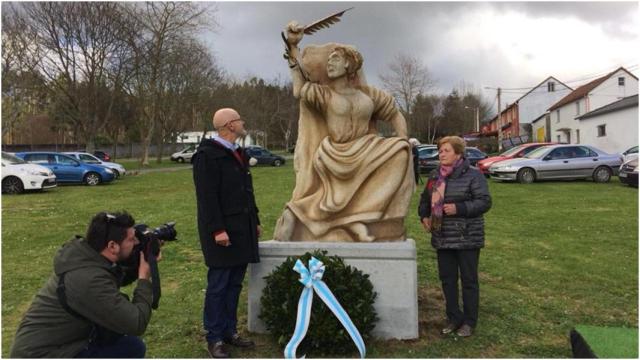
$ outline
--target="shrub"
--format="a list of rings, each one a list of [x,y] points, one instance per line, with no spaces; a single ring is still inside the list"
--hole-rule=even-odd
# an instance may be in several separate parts
[[[326,268],[322,279],[331,290],[351,319],[366,343],[378,319],[373,305],[377,295],[369,279],[369,275],[351,266],[346,265],[339,256],[327,256],[327,251],[316,250],[312,253],[306,252],[300,259],[308,269],[308,260],[313,256],[323,262]],[[261,299],[261,312],[259,316],[265,323],[268,330],[283,349],[289,341],[295,329],[298,301],[304,286],[298,281],[300,275],[292,269],[297,259],[289,256],[286,261],[276,268],[272,273],[265,277],[266,283]],[[314,292],[314,297],[309,326],[307,333],[297,350],[297,356],[339,355],[357,353],[357,348],[346,330],[335,316]]]

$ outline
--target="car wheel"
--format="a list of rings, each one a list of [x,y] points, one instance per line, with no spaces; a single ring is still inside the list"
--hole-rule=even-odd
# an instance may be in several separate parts
[[[273,163],[273,167],[274,166],[278,167],[282,165],[282,161],[280,159],[276,159]]]
[[[605,183],[609,182],[610,179],[612,174],[611,170],[609,168],[605,166],[601,166],[597,168],[596,169],[593,174],[593,178],[594,182],[599,183]]]
[[[523,184],[529,184],[534,182],[535,180],[535,172],[530,168],[525,168],[520,170],[517,174],[517,181]]]
[[[185,160],[183,159],[185,158],[179,157],[177,159],[178,164],[179,163],[184,163]]]
[[[12,194],[18,194],[23,192],[24,190],[24,186],[22,182],[18,177],[13,176],[9,176],[3,180],[2,183],[2,191],[3,193]]]
[[[120,176],[119,170],[118,172],[116,169],[110,169],[113,171],[115,179],[118,179]]]
[[[90,172],[85,175],[84,180],[85,183],[90,186],[94,186],[100,184],[101,180],[101,179],[100,175],[94,172]]]

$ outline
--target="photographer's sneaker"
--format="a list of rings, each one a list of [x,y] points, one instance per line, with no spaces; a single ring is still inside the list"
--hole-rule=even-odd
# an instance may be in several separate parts
[[[256,344],[251,340],[246,338],[241,337],[238,333],[234,333],[230,338],[225,339],[225,343],[238,347],[245,348],[252,347]]]
[[[208,343],[208,347],[207,348],[209,353],[212,358],[228,358],[230,357],[230,353],[226,351],[225,346],[224,348],[225,343],[222,341],[218,341],[214,343]]]

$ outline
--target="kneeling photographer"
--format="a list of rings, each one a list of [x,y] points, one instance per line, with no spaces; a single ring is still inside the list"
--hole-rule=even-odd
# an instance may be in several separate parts
[[[100,212],[93,217],[84,239],[77,236],[62,247],[54,257],[54,272],[35,297],[19,326],[11,350],[11,357],[98,358],[143,358],[146,350],[144,342],[139,338],[145,331],[152,315],[152,308],[156,308],[159,295],[159,282],[152,284],[152,268],[160,257],[159,245],[153,253],[148,250],[150,242],[158,244],[157,237],[150,236],[145,225],[135,225],[134,219],[127,212],[117,213]],[[120,291],[120,287],[137,280],[137,284],[131,301]],[[170,240],[176,239],[172,224],[164,227],[170,229]],[[158,276],[155,270],[154,282]],[[140,249],[143,244],[148,249]]]

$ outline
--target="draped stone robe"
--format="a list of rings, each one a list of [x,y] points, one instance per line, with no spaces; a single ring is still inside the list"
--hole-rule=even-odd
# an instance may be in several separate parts
[[[384,138],[377,136],[375,120],[389,121],[397,115],[398,111],[393,98],[384,92],[366,85],[355,86],[344,93],[339,93],[327,85],[308,82],[301,88],[299,133],[294,160],[294,167],[296,171],[296,185],[291,200],[285,205],[295,216],[297,220],[291,239],[275,239],[287,241],[357,241],[357,236],[350,231],[349,226],[355,223],[363,223],[376,241],[396,241],[405,239],[404,221],[415,185],[414,180],[410,145],[407,140],[398,137]],[[282,218],[276,226],[282,226]]]

